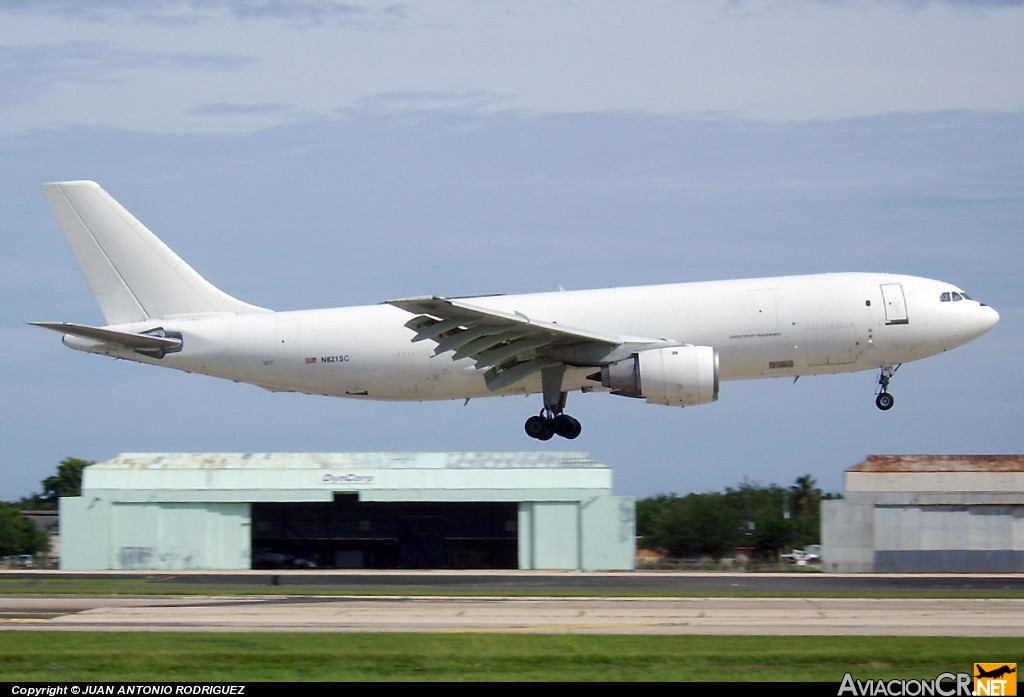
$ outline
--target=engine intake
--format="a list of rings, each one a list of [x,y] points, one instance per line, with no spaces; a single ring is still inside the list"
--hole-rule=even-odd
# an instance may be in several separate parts
[[[602,385],[611,389],[615,395],[645,398],[649,403],[673,406],[687,406],[703,404],[717,400],[719,392],[719,359],[717,350],[707,346],[681,346],[645,350],[634,353],[631,357],[602,367],[599,376]],[[593,374],[592,379],[598,379],[598,374]]]

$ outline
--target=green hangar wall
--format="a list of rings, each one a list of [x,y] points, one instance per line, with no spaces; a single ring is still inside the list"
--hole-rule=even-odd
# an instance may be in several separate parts
[[[635,561],[635,499],[613,495],[611,469],[582,453],[157,453],[127,454],[87,467],[83,474],[82,496],[60,500],[61,568],[69,570],[157,570],[281,568],[493,568],[593,570],[630,570]]]

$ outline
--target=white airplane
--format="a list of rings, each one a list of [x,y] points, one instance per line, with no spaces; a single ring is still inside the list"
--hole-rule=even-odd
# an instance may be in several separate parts
[[[689,406],[717,401],[720,381],[879,370],[876,405],[884,411],[894,406],[889,381],[902,364],[951,350],[989,331],[1000,315],[950,283],[912,276],[877,273],[839,273],[466,298],[412,297],[369,306],[277,312],[243,302],[211,285],[93,181],[48,183],[41,186],[108,323],[103,327],[61,322],[31,323],[63,334],[63,344],[78,350],[254,384],[267,389],[373,400],[434,400],[542,393],[543,408],[524,423],[527,434],[536,439],[577,438],[581,424],[564,411],[568,391],[605,391],[662,405]]]

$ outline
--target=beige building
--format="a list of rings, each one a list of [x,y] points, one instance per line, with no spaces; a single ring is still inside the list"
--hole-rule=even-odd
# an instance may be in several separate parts
[[[822,571],[838,572],[1024,572],[1024,455],[874,455],[845,471],[843,499],[822,501]]]

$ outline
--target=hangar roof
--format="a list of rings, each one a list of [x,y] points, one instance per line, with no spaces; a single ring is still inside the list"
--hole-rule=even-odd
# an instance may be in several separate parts
[[[597,462],[585,453],[573,452],[393,452],[311,453],[307,452],[249,453],[126,453],[93,466],[105,469],[340,469],[348,468],[373,469],[471,469],[512,468],[516,469],[537,468],[607,468],[607,465]]]
[[[595,495],[611,493],[611,468],[580,452],[359,452],[355,453],[126,453],[86,468],[83,473],[82,496],[106,492],[105,496],[124,502],[139,501],[193,502],[204,501],[329,501],[337,493],[358,493],[361,500],[579,501]]]
[[[903,473],[924,472],[1024,472],[1024,455],[997,454],[993,455],[871,455],[864,461],[848,469],[847,472],[898,472]]]

